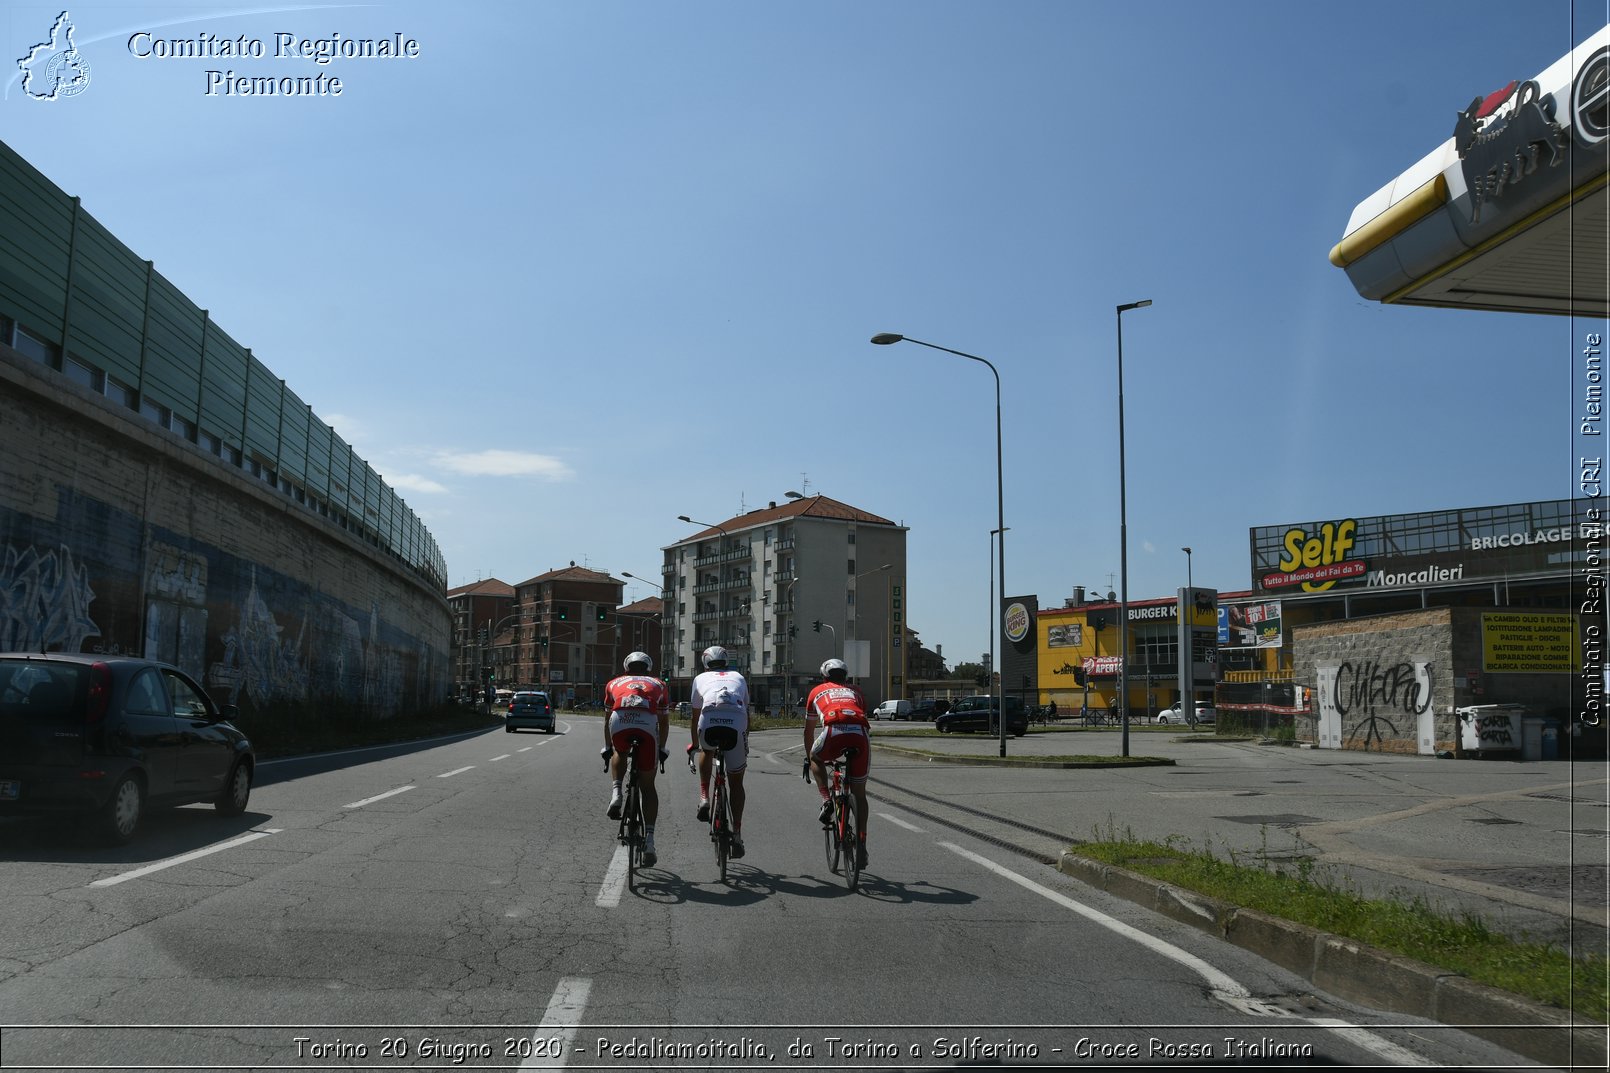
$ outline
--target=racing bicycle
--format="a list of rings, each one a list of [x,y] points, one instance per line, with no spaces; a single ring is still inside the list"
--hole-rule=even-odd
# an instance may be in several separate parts
[[[860,874],[859,842],[856,821],[855,804],[845,777],[849,760],[857,753],[851,749],[826,764],[829,771],[829,798],[832,808],[829,822],[824,829],[824,846],[830,870],[843,876],[847,889],[853,891],[858,889]]]
[[[623,781],[623,791],[621,815],[617,835],[619,842],[628,849],[628,889],[635,889],[635,881],[638,870],[645,865],[645,856],[647,844],[646,823],[643,811],[641,791],[638,782],[637,753],[636,744],[638,740],[634,736],[626,754],[626,772]],[[608,767],[608,752],[605,756],[605,766]],[[664,756],[662,752],[661,763],[662,772]]]
[[[710,782],[709,803],[710,809],[709,828],[722,883],[727,880],[728,864],[735,835],[725,757],[727,751],[738,746],[737,730],[727,726],[709,726],[704,731],[704,739],[714,747]],[[690,770],[695,770],[695,751],[690,750],[688,756]]]

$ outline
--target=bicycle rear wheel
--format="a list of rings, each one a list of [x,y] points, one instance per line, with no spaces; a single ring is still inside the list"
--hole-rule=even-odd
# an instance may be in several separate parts
[[[857,851],[859,845],[853,800],[846,798],[841,805],[843,809],[842,840],[840,852],[843,863],[843,874],[847,889],[853,891],[857,889],[860,876],[859,856]]]
[[[823,828],[825,855],[831,872],[837,873],[839,864],[838,849],[838,805],[836,797],[830,797],[833,807],[829,824]]]
[[[710,803],[711,809],[711,835],[715,845],[715,851],[720,877],[723,883],[727,877],[731,833],[725,772],[719,768],[713,781]]]
[[[644,842],[644,833],[641,809],[641,801],[635,778],[635,766],[629,766],[622,805],[622,828],[628,855],[628,889],[635,887],[636,872],[642,863],[642,853]]]

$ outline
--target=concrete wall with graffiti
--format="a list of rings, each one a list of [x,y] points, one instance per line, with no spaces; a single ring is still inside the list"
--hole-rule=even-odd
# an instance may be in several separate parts
[[[1293,631],[1294,678],[1314,689],[1314,709],[1298,721],[1303,735],[1323,747],[1428,754],[1459,750],[1456,709],[1468,705],[1520,703],[1536,714],[1562,718],[1569,709],[1573,678],[1568,657],[1562,663],[1555,638],[1575,636],[1576,617],[1562,612],[1527,613],[1526,609],[1446,607],[1300,626]],[[1557,626],[1533,654],[1518,662],[1500,662],[1493,641],[1535,623]]]
[[[171,662],[203,681],[218,700],[259,712],[290,704],[335,705],[385,716],[441,703],[449,690],[450,621],[445,596],[398,562],[324,523],[208,453],[144,422],[139,416],[10,353],[0,355],[0,649],[136,654]]]

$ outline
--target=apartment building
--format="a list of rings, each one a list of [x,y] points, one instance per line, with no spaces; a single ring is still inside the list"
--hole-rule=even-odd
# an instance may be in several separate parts
[[[773,711],[796,702],[826,658],[844,658],[872,703],[904,694],[907,634],[905,628],[906,526],[822,495],[806,497],[791,494],[791,499],[715,523],[695,522],[702,530],[663,549],[664,604],[662,665],[673,680],[673,697],[686,696],[686,684],[700,669],[700,652],[716,644],[728,649],[734,666],[747,674],[755,706]]]
[[[452,620],[451,653],[455,696],[477,695],[488,683],[489,676],[494,676],[498,687],[509,685],[497,674],[493,651],[498,638],[514,621],[515,589],[498,579],[486,579],[449,590],[446,594]]]

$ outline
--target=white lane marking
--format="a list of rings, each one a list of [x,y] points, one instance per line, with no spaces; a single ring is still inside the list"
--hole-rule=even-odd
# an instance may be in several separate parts
[[[1231,977],[1196,956],[1152,935],[1135,928],[1049,888],[1045,887],[982,856],[949,842],[940,842],[941,846],[1124,937],[1141,944],[1159,955],[1174,961],[1203,977],[1211,989],[1241,998],[1250,997],[1250,992]]]
[[[496,762],[509,757],[511,754],[506,753],[498,756],[492,757],[489,762]]]
[[[405,785],[374,796],[341,806],[345,809],[357,809],[384,799],[415,789],[415,785]]]
[[[264,829],[248,833],[223,843],[189,852],[124,873],[91,882],[89,887],[107,887],[140,877],[250,842],[277,833],[284,829]]]
[[[629,868],[628,847],[620,846],[614,855],[607,870],[595,902],[599,908],[614,908],[619,904],[627,882]]]
[[[1252,997],[1248,989],[1230,976],[1196,956],[1165,941],[1135,928],[1010,870],[989,859],[949,842],[940,842],[941,846],[1126,938],[1130,939],[1200,975],[1218,1000],[1247,1013],[1260,1007],[1272,1014],[1278,1011]],[[1399,1047],[1367,1030],[1342,1021],[1296,1016],[1296,1020],[1330,1029],[1356,1046],[1374,1053],[1387,1061],[1401,1065],[1429,1065],[1429,1060]]]
[[[1431,1064],[1428,1059],[1388,1041],[1363,1028],[1337,1019],[1327,1018],[1303,1018],[1312,1024],[1329,1029],[1339,1036],[1364,1049],[1371,1051],[1390,1063],[1407,1066],[1422,1066]]]
[[[522,753],[530,750],[534,746],[526,746],[516,751]]]
[[[591,980],[587,978],[567,977],[560,980],[548,1005],[542,1021],[532,1036],[532,1054],[521,1062],[521,1068],[557,1068],[565,1065],[583,1016],[590,993]],[[556,1036],[561,1038],[562,1042],[556,1055],[547,1045]]]
[[[880,819],[912,832],[919,833],[926,833],[923,829],[909,823],[892,814],[877,812]]]
[[[467,771],[473,770],[476,765],[469,765],[454,770],[437,775],[436,778],[448,778]]]

